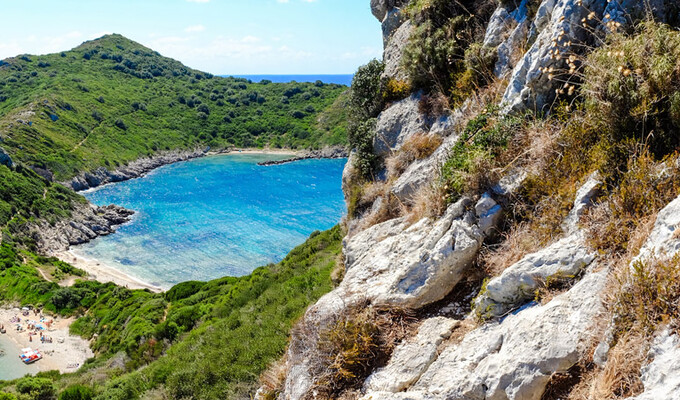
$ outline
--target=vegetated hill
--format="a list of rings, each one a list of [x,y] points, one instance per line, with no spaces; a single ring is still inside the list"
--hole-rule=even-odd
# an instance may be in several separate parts
[[[58,397],[69,399],[115,399],[124,400],[156,395],[165,398],[225,399],[246,398],[256,390],[259,375],[284,352],[291,327],[309,305],[332,288],[331,275],[341,251],[342,230],[337,226],[329,231],[313,233],[306,243],[297,247],[280,263],[259,268],[249,275],[238,278],[227,277],[207,282],[185,282],[160,295],[143,290],[131,290],[114,285],[89,281],[76,283],[73,287],[62,288],[41,278],[37,270],[49,271],[52,276],[83,276],[83,272],[57,260],[40,257],[5,244],[0,247],[0,302],[10,301],[43,306],[48,310],[67,315],[82,315],[71,328],[71,332],[92,340],[92,348],[98,354],[75,374],[43,373],[11,382],[0,382],[0,399],[53,399],[62,392],[86,391],[87,397]]]
[[[215,77],[211,74],[191,69],[178,62],[119,35],[108,35],[99,39],[87,42],[70,51],[42,56],[24,55],[0,61],[0,144],[16,161],[50,170],[60,182],[81,172],[102,166],[112,169],[140,157],[171,149],[204,147],[223,148],[232,146],[251,147],[319,148],[328,145],[343,145],[346,141],[343,126],[330,126],[327,121],[344,120],[344,108],[333,105],[346,90],[343,85],[317,83],[253,83],[244,79]]]

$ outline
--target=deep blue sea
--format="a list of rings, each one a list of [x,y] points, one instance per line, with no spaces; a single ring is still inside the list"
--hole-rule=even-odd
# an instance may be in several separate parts
[[[226,276],[242,276],[263,265],[280,261],[291,249],[300,244],[314,231],[329,229],[338,223],[346,210],[341,189],[341,175],[346,160],[308,160],[267,167],[257,166],[257,162],[272,159],[282,159],[286,156],[232,154],[206,157],[162,167],[141,178],[104,186],[83,194],[96,205],[116,204],[137,211],[132,222],[120,227],[117,233],[74,248],[77,254],[116,268],[132,276],[165,289],[177,283],[190,280],[208,280]]]
[[[255,82],[259,82],[263,80],[269,80],[276,83],[288,83],[293,81],[300,82],[315,82],[318,80],[328,84],[332,83],[350,86],[352,81],[353,75],[349,74],[344,74],[340,75],[222,75],[226,77],[231,76],[241,78],[245,78]]]

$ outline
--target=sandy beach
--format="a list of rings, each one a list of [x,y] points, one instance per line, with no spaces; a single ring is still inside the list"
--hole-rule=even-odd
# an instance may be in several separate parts
[[[64,319],[45,315],[42,323],[40,315],[35,315],[31,310],[28,316],[24,316],[19,308],[8,309],[0,308],[0,325],[4,325],[6,332],[3,336],[8,339],[7,343],[13,343],[15,348],[5,348],[6,353],[4,357],[19,357],[21,349],[28,348],[41,351],[43,358],[32,365],[40,371],[58,370],[63,373],[74,372],[88,359],[94,356],[87,341],[79,337],[69,335],[69,327],[74,318]],[[46,329],[42,331],[44,336],[51,339],[53,343],[42,343],[39,334],[32,335],[32,342],[27,328],[29,321],[36,322]],[[10,321],[16,317],[21,318],[20,323]],[[17,325],[22,327],[23,331],[17,331]],[[46,322],[51,320],[53,321],[48,328]]]
[[[277,155],[296,156],[302,153],[299,151],[287,149],[276,149],[266,148],[262,149],[254,148],[245,148],[243,149],[232,149],[231,151],[222,153],[218,152],[208,152],[207,155],[217,155],[240,154],[272,154]]]
[[[71,250],[68,251],[53,254],[59,259],[87,272],[90,278],[103,283],[112,282],[118,285],[132,289],[148,289],[159,294],[164,289],[142,281],[104,264],[99,261],[86,258],[76,254]]]

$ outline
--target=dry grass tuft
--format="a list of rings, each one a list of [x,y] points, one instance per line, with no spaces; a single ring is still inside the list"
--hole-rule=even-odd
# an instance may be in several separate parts
[[[629,332],[620,338],[617,344],[609,353],[608,360],[603,371],[599,373],[592,383],[589,389],[589,399],[600,399],[625,398],[639,394],[644,389],[640,378],[640,369],[645,361],[648,349],[649,337],[642,335],[638,332]]]
[[[386,363],[397,344],[414,333],[417,320],[409,310],[393,308],[387,309],[375,307],[366,302],[347,309],[324,329],[319,331],[315,377],[315,388],[310,392],[317,392],[316,399],[326,399],[337,398],[345,393],[350,394],[362,386],[364,381],[374,369]]]
[[[606,202],[601,204],[586,215],[586,225],[590,234],[590,243],[593,247],[606,253],[622,253],[626,251],[639,225],[649,221],[649,217],[654,215],[676,197],[680,189],[680,169],[676,167],[677,154],[673,154],[660,161],[655,161],[653,156],[644,148],[640,154],[632,157],[628,163],[628,170],[624,173],[619,185],[611,191]]]
[[[444,214],[446,207],[446,200],[444,192],[440,186],[432,182],[431,184],[423,185],[416,193],[412,201],[412,206],[408,211],[407,218],[410,223],[414,223],[426,217],[433,217]]]
[[[482,255],[482,260],[486,273],[490,276],[496,276],[503,272],[506,268],[517,262],[525,256],[540,249],[542,242],[540,238],[533,234],[530,223],[520,223],[510,228],[508,232],[504,234],[500,243],[495,246],[484,248]]]
[[[441,144],[443,140],[441,136],[431,134],[421,133],[412,136],[406,140],[400,149],[385,160],[385,164],[388,172],[388,180],[399,177],[406,169],[414,161],[426,158],[433,154]]]

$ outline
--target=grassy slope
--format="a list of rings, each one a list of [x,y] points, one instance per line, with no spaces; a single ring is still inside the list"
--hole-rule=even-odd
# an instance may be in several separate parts
[[[111,168],[157,151],[194,147],[261,146],[311,148],[345,143],[345,87],[318,83],[254,84],[245,80],[219,78],[191,69],[115,34],[87,43],[71,51],[38,57],[26,56],[0,61],[0,144],[18,164],[16,168],[0,167],[0,303],[32,304],[63,315],[82,315],[72,327],[72,332],[94,340],[93,347],[98,354],[78,375],[41,374],[61,389],[74,382],[90,384],[102,398],[134,398],[149,389],[170,393],[173,398],[235,398],[251,390],[259,374],[270,362],[280,357],[285,347],[290,327],[309,304],[331,289],[330,273],[341,250],[339,228],[316,234],[277,265],[258,268],[250,276],[180,284],[164,295],[93,282],[80,282],[67,289],[41,278],[41,271],[55,280],[83,274],[69,265],[31,253],[31,239],[23,236],[21,225],[33,219],[53,220],[69,216],[72,203],[85,201],[82,197],[37,175],[28,166],[48,168],[58,181],[100,166]],[[115,368],[102,367],[115,355],[125,355],[125,367]],[[0,384],[10,391],[17,389],[11,384]]]
[[[70,313],[87,308],[88,312],[73,325],[72,331],[87,338],[98,335],[93,347],[100,354],[78,373],[70,375],[44,374],[60,389],[76,383],[90,385],[101,399],[134,399],[151,390],[164,392],[171,398],[219,399],[244,398],[254,389],[258,377],[269,364],[281,356],[286,346],[290,328],[308,306],[332,288],[330,274],[341,251],[342,231],[337,227],[327,231],[313,234],[307,242],[295,249],[279,264],[258,268],[251,275],[239,278],[224,278],[208,282],[188,282],[178,285],[164,295],[90,282],[81,282],[73,288],[59,288],[40,279],[34,269],[21,262],[20,256],[4,245],[0,254],[0,300],[11,300],[44,305],[49,309]],[[125,367],[110,368],[105,360],[119,351],[128,355]],[[12,392],[17,382],[3,384],[6,390]]]
[[[47,168],[53,172],[58,180],[66,179],[81,171],[103,166],[112,168],[156,151],[203,146],[223,147],[232,146],[266,146],[296,148],[314,148],[329,144],[345,144],[344,125],[332,126],[322,122],[342,120],[343,107],[331,107],[327,113],[323,112],[346,90],[345,86],[305,83],[251,83],[242,79],[216,77],[187,67],[119,35],[108,35],[63,53],[40,56],[22,56],[0,61],[0,144],[18,161]]]

